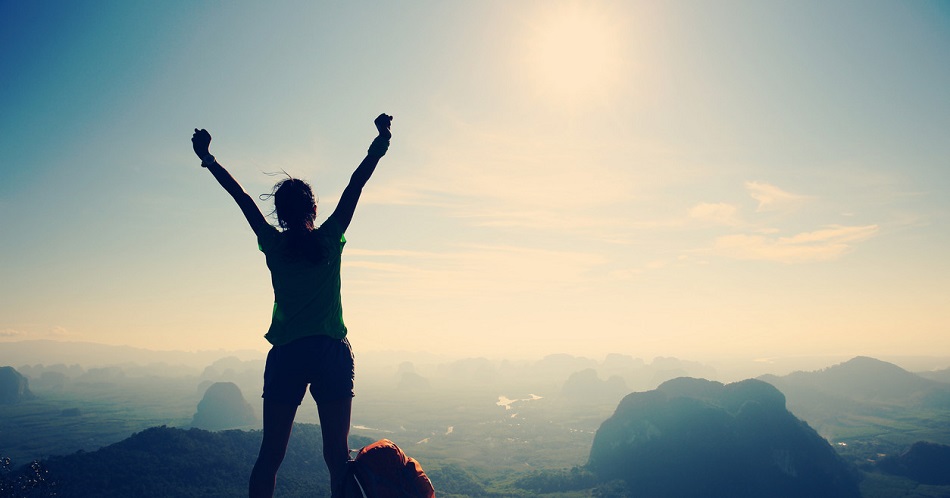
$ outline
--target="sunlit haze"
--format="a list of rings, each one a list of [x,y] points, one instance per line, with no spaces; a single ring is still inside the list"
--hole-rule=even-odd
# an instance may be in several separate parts
[[[85,341],[166,350],[265,349],[273,295],[263,255],[237,206],[196,159],[189,140],[195,127],[212,132],[211,151],[255,199],[269,191],[281,171],[310,180],[320,197],[318,223],[327,217],[375,134],[373,118],[383,111],[394,116],[392,145],[366,188],[349,229],[343,259],[343,305],[355,351],[425,351],[455,356],[532,357],[549,354],[764,358],[803,355],[950,355],[950,9],[946,2],[275,2],[162,2],[3,2],[0,6],[0,230],[0,339]]]

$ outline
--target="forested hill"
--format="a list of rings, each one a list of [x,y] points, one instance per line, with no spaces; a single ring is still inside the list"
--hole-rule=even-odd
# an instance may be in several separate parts
[[[246,496],[248,479],[261,442],[261,432],[236,430],[214,432],[198,429],[182,429],[163,426],[146,429],[122,441],[91,452],[80,452],[23,465],[0,456],[0,498],[99,498],[129,497],[140,498],[197,497],[206,498]],[[322,458],[322,439],[319,425],[295,424],[286,457],[279,471],[275,497],[329,497],[327,469]],[[425,468],[440,497],[496,497],[513,495],[488,491],[465,470],[455,463]],[[350,447],[358,448],[374,442],[371,438],[349,435]],[[530,496],[516,490],[516,496]]]
[[[246,495],[247,480],[259,448],[261,437],[260,431],[232,431],[212,432],[196,429],[185,430],[163,426],[147,429],[120,442],[92,452],[80,452],[66,456],[53,457],[43,462],[48,472],[46,477],[55,487],[56,497],[114,497],[121,496],[141,498],[174,496],[179,497],[230,497]],[[322,458],[322,442],[319,425],[296,424],[278,480],[277,495],[285,497],[329,496],[327,471]],[[365,438],[351,437],[351,444],[361,446],[372,442]]]

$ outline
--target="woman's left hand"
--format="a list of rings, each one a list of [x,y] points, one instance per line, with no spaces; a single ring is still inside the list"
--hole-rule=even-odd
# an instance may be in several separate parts
[[[391,133],[390,128],[393,116],[382,113],[373,121],[377,128],[380,136],[387,139],[391,138]]]

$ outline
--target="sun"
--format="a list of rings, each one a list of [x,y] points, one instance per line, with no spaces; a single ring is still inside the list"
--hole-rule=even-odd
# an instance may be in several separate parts
[[[597,10],[597,4],[567,3],[541,14],[528,33],[524,64],[533,91],[546,98],[565,103],[582,104],[594,99],[607,97],[615,88],[620,78],[623,65],[622,31],[607,11]]]

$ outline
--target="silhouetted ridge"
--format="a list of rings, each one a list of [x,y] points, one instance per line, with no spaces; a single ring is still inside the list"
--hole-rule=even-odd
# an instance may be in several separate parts
[[[595,435],[587,467],[604,480],[624,480],[631,496],[674,497],[858,497],[859,493],[853,474],[828,443],[806,424],[786,410],[784,394],[765,382],[749,380],[727,385],[700,379],[678,378],[665,383],[653,391],[630,394],[623,399],[612,417],[605,421]]]
[[[186,430],[161,426],[151,428],[135,434],[124,440],[92,452],[78,452],[72,455],[52,457],[43,462],[49,473],[49,478],[57,483],[57,496],[65,498],[78,497],[128,497],[143,498],[176,496],[204,498],[246,496],[248,478],[261,442],[261,432],[230,431],[210,432],[198,429]],[[327,471],[320,460],[322,441],[319,425],[295,424],[276,492],[281,497],[329,496]],[[360,446],[370,443],[370,439],[351,436],[351,445]]]

